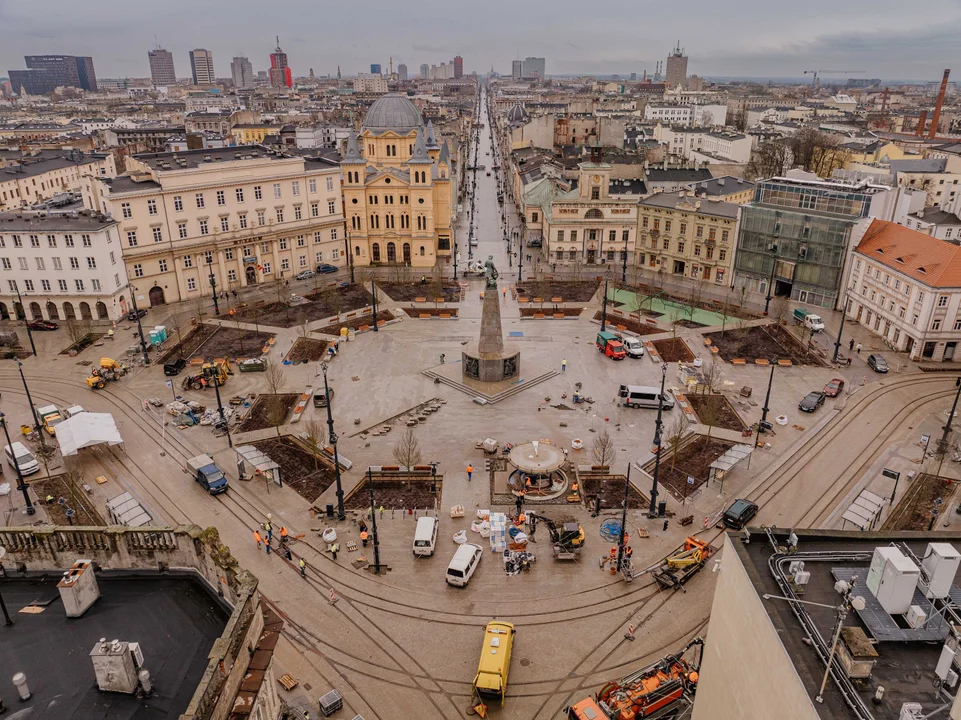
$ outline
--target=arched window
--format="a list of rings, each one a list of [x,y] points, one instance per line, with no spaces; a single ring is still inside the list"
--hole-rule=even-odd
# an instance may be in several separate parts
[[[380,262],[380,248],[379,243],[374,243],[372,246],[372,262]]]
[[[603,219],[603,214],[601,210],[595,208],[587,211],[585,215],[585,219]]]
[[[420,256],[425,256],[425,246],[421,245],[419,248],[419,252]]]
[[[354,255],[356,256],[360,256],[360,246],[355,246],[354,251]]]

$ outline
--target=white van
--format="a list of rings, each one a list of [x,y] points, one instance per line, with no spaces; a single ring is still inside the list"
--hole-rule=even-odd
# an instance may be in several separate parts
[[[412,550],[415,556],[430,556],[434,555],[437,534],[438,530],[438,524],[436,519],[431,517],[422,517],[417,520]]]
[[[648,408],[657,409],[659,405],[659,401],[660,389],[656,387],[621,385],[619,389],[619,397],[622,398],[624,406],[634,408]],[[673,398],[667,391],[663,394],[662,403],[663,409],[668,410],[673,409],[675,403]]]
[[[480,562],[483,552],[481,546],[471,543],[465,543],[458,548],[447,569],[446,580],[447,584],[465,588]]]
[[[37,472],[41,469],[37,460],[27,448],[21,442],[15,442],[11,445],[6,445],[4,449],[8,464],[12,467],[19,466],[20,472],[24,475],[29,475]],[[16,457],[16,466],[14,462],[14,452]]]

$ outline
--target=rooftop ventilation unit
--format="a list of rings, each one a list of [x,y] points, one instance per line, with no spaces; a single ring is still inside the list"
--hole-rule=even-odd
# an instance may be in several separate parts
[[[101,638],[89,653],[93,664],[98,686],[101,691],[118,692],[132,694],[136,692],[141,680],[137,670],[143,666],[144,659],[139,644],[114,640],[108,642],[105,638]]]

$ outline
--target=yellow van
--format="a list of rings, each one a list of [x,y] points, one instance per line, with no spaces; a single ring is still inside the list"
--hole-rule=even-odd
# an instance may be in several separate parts
[[[513,638],[515,631],[512,623],[497,621],[492,621],[486,626],[483,646],[478,669],[473,685],[473,690],[482,697],[491,696],[500,697],[502,707],[505,699],[512,648]]]

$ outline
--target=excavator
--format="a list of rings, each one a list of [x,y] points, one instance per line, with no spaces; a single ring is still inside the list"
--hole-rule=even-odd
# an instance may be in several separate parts
[[[216,378],[218,385],[222,386],[226,384],[228,375],[231,374],[228,361],[224,359],[219,361],[211,361],[203,363],[200,373],[186,376],[183,381],[182,388],[186,390],[200,390],[206,385],[212,385],[214,378]]]
[[[92,389],[104,389],[107,381],[115,381],[127,374],[127,367],[110,358],[105,357],[100,359],[99,364],[99,368],[94,368],[91,372],[90,376],[86,378],[86,384]]]
[[[577,559],[580,554],[585,542],[585,534],[582,526],[576,522],[566,523],[559,529],[554,521],[544,515],[536,515],[536,523],[542,522],[547,526],[551,539],[553,552],[555,559]],[[534,513],[528,513],[529,520],[534,517]]]
[[[700,637],[692,639],[680,652],[669,655],[618,680],[609,682],[602,687],[595,697],[588,697],[567,709],[567,720],[649,720],[674,718],[684,705],[692,701],[697,685],[704,641]],[[683,657],[696,648],[694,655],[689,661]]]

